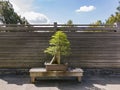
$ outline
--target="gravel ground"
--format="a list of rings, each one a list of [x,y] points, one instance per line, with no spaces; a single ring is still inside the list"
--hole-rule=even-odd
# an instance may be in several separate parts
[[[0,75],[0,90],[120,90],[120,76],[87,76],[83,77],[82,83],[78,83],[76,79],[75,78],[59,79],[40,79],[38,78],[35,83],[36,84],[31,84],[30,81],[30,77],[26,75]]]

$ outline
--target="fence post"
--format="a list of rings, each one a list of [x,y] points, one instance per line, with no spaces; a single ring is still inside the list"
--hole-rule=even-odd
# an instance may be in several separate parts
[[[120,22],[117,22],[115,23],[117,28],[117,32],[120,32]]]
[[[56,32],[57,28],[57,22],[54,22],[54,29]]]

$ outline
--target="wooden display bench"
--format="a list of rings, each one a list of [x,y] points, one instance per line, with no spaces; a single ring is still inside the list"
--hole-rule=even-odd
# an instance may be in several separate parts
[[[78,82],[81,82],[81,78],[83,75],[83,70],[79,68],[73,69],[74,70],[64,71],[46,71],[46,69],[44,68],[34,68],[30,69],[29,73],[30,71],[31,82],[34,83],[35,82],[35,78],[40,77],[77,77],[78,78]]]

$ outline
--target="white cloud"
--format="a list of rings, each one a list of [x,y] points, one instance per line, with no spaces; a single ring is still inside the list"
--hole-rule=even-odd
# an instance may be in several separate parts
[[[46,15],[45,17],[45,15],[40,13],[34,12],[30,11],[32,12],[26,12],[22,15],[27,17],[25,18],[32,24],[46,23],[49,23],[49,19],[48,19]]]
[[[41,13],[37,12],[34,11],[35,7],[34,8],[33,2],[36,0],[28,0],[30,1],[26,0],[10,0],[10,1],[12,4],[15,11],[16,12],[23,17],[25,17],[28,21],[29,23],[34,24],[49,23],[49,20],[47,16]]]
[[[82,12],[88,12],[92,11],[96,9],[96,7],[92,6],[83,6],[81,7],[75,11],[79,13]]]
[[[30,1],[24,0],[10,0],[11,4],[12,3],[15,10],[15,11],[19,12],[23,12],[33,10],[33,1],[36,1],[34,0],[28,0]]]

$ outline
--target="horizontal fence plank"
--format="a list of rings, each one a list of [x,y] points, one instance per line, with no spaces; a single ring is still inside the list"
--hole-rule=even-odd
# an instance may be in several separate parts
[[[97,68],[95,67],[100,68],[110,68],[108,69],[113,68],[119,68],[119,63],[110,63],[106,62],[108,63],[72,63],[71,66],[77,67],[90,68]]]
[[[71,45],[71,55],[64,58],[63,62],[67,62],[71,65],[70,66],[76,67],[89,68],[120,68],[120,33],[118,32],[65,32],[68,36],[69,41],[70,39]],[[47,60],[51,60],[51,58],[50,56],[45,54],[44,51],[47,46],[48,48],[50,38],[52,38],[49,36],[53,35],[54,32],[0,32],[0,68],[23,68],[40,67],[44,66],[44,62]],[[39,31],[37,27],[34,29],[37,31]],[[33,27],[29,27],[32,29],[33,29]],[[13,27],[14,29],[17,27]],[[27,28],[21,27],[25,29]],[[75,28],[73,29],[77,29],[79,28]],[[101,28],[100,26],[99,30]],[[12,30],[12,29],[13,28],[9,29]],[[19,29],[21,28],[16,28]]]
[[[43,66],[43,63],[40,63],[36,62],[38,63],[34,62],[20,62],[22,63],[17,62],[13,62],[9,63],[11,62],[7,63],[3,62],[3,64],[1,61],[0,66],[1,70],[3,68],[10,68],[8,69],[13,68],[17,68],[18,70],[18,68],[22,69],[23,68],[24,69],[25,68],[38,67]]]

